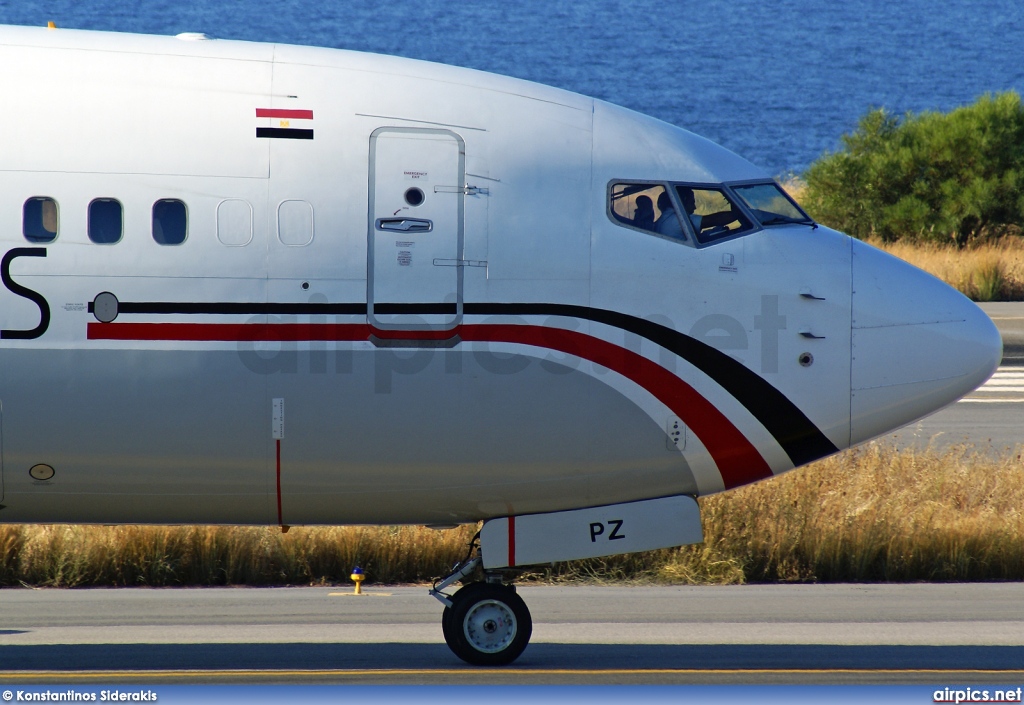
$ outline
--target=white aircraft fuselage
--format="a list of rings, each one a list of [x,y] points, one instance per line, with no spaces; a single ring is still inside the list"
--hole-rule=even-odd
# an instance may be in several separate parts
[[[214,40],[198,35],[162,37],[0,27],[3,144],[0,161],[0,523],[421,524],[440,526],[483,521],[479,549],[434,586],[446,641],[459,658],[485,666],[512,662],[526,646],[533,626],[528,610],[509,583],[519,566],[700,542],[698,497],[765,479],[877,436],[954,401],[985,381],[999,363],[1002,345],[993,323],[965,297],[916,268],[810,220],[762,169],[689,132],[604,102],[523,81],[463,69],[346,51]]]
[[[511,78],[399,58],[298,46],[7,27],[0,30],[5,141],[0,153],[0,232],[4,252],[0,296],[1,522],[306,524],[409,523],[443,525],[719,492],[776,475],[911,422],[981,385],[1000,361],[1000,341],[993,325],[973,303],[932,277],[849,237],[801,218],[776,223],[739,197],[741,186],[774,186],[769,174],[713,143],[675,127],[604,102]],[[739,226],[702,234],[696,213],[668,236],[643,223],[638,194],[648,188],[687,210],[686,191],[727,199]]]

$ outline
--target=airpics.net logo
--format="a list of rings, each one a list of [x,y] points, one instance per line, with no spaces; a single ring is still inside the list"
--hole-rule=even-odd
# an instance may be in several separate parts
[[[952,703],[956,704],[965,703],[1018,703],[1022,702],[1022,695],[1024,688],[1020,687],[1013,689],[976,689],[968,688],[956,689],[947,687],[933,692],[933,703]]]

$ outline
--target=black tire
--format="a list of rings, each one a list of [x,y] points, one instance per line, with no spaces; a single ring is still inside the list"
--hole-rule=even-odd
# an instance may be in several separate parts
[[[452,635],[451,620],[452,608],[446,606],[443,611],[442,616],[442,631],[446,642],[451,648],[452,640]]]
[[[528,608],[512,587],[478,582],[467,585],[453,595],[451,608],[447,608],[442,618],[442,628],[448,645],[456,656],[470,664],[482,666],[496,666],[507,665],[519,657],[528,644],[532,631],[532,620]]]

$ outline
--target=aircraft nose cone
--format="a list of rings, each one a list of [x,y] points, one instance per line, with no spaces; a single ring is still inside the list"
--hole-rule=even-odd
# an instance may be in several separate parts
[[[993,322],[973,302],[941,281],[896,258],[858,241],[853,242],[852,286],[851,446],[902,426],[955,401],[984,383],[997,368],[1002,356],[1002,340]]]

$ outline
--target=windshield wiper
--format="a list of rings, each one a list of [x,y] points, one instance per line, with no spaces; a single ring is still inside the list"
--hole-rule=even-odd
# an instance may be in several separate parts
[[[797,224],[816,225],[813,220],[807,219],[798,219],[782,215],[775,215],[774,217],[760,221],[763,226],[779,224]]]

